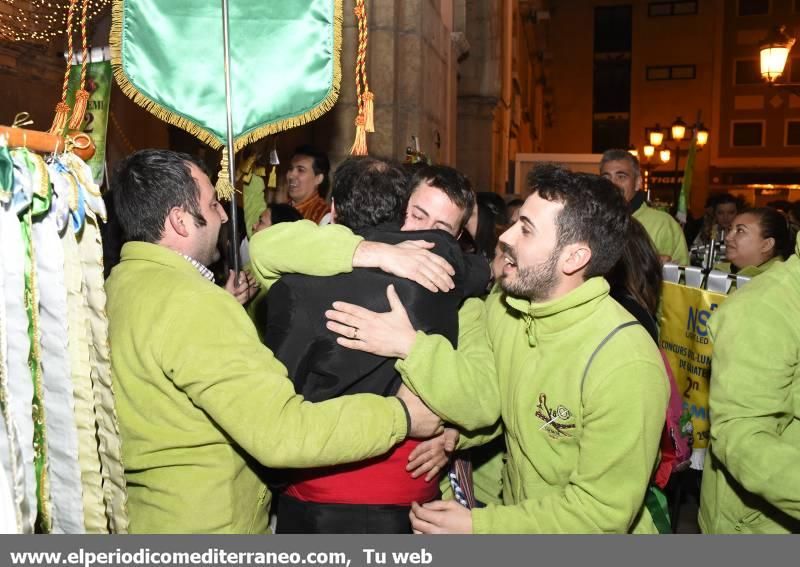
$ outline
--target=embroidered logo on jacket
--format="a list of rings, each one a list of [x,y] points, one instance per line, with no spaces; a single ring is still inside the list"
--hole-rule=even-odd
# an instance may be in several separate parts
[[[543,423],[539,429],[547,431],[550,436],[554,438],[571,437],[569,430],[576,428],[574,423],[567,423],[573,416],[570,410],[563,405],[558,405],[553,409],[548,408],[546,393],[540,393],[539,396],[535,414]]]

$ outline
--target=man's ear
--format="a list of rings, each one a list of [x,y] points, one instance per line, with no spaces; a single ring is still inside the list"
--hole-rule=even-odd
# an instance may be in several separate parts
[[[190,233],[186,227],[186,221],[187,214],[181,207],[173,207],[169,212],[165,224],[165,228],[171,228],[172,231],[183,237],[187,237]]]
[[[642,188],[643,179],[641,175],[641,174],[637,176],[635,183],[635,191],[639,192]]]
[[[585,269],[589,264],[592,255],[591,250],[587,244],[583,243],[575,243],[565,247],[562,257],[563,258],[562,271],[565,275],[571,276]]]

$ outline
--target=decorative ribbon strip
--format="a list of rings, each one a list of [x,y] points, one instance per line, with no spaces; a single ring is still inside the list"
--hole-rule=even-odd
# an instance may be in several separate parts
[[[64,252],[64,280],[67,293],[67,319],[68,345],[75,409],[75,416],[78,433],[78,457],[81,474],[82,490],[82,500],[84,515],[83,522],[86,533],[108,533],[103,492],[100,458],[97,443],[94,398],[92,387],[90,353],[91,336],[88,323],[86,300],[83,294],[83,279],[79,246],[74,231],[67,227],[62,237],[62,244]],[[57,183],[67,189],[68,183],[59,180]]]
[[[5,383],[6,409],[8,413],[9,455],[11,470],[15,475],[13,482],[19,529],[22,533],[33,534],[36,517],[36,475],[34,466],[32,405],[33,395],[33,385],[28,361],[30,352],[29,321],[25,308],[25,298],[24,249],[20,217],[31,204],[30,175],[23,163],[12,157],[14,168],[14,186],[10,202],[0,208],[0,239],[3,249],[0,255],[0,264],[2,268],[3,292],[0,299],[4,304],[4,313],[0,323],[3,327],[4,343],[4,371],[8,373]]]
[[[45,413],[40,344],[39,300],[35,252],[32,230],[33,216],[38,217],[48,212],[50,204],[49,182],[41,178],[41,167],[44,162],[38,161],[25,149],[14,151],[24,160],[34,184],[31,205],[25,212],[21,220],[22,237],[25,248],[25,307],[29,322],[28,333],[30,341],[29,362],[34,389],[32,412],[34,428],[33,448],[37,487],[38,530],[43,533],[50,533],[52,526],[48,466],[47,439],[45,421]],[[43,181],[46,185],[45,195],[41,195]],[[34,183],[33,179],[38,179],[39,183]]]
[[[37,526],[42,533],[49,533],[51,526],[49,500],[49,488],[46,470],[47,450],[45,424],[45,411],[43,397],[42,372],[39,345],[38,301],[35,263],[34,259],[35,255],[31,233],[32,209],[28,209],[23,217],[21,225],[23,240],[25,244],[25,309],[29,319],[28,333],[31,343],[29,362],[34,386],[33,411],[34,435],[33,443],[37,488],[37,503],[38,511]]]
[[[75,406],[68,347],[67,318],[67,294],[64,282],[64,254],[60,234],[66,226],[66,217],[62,211],[67,204],[58,202],[62,197],[53,189],[50,199],[51,205],[49,211],[39,219],[34,218],[32,229],[35,254],[39,310],[40,350],[41,354],[50,491],[52,533],[80,534],[85,532]],[[37,172],[34,176],[34,187],[45,185],[48,189],[64,186],[50,184],[46,164],[37,154],[31,154],[37,162]]]
[[[31,442],[32,456],[33,479],[26,493],[36,499],[38,513],[35,520],[36,530],[47,534],[51,529],[47,452],[41,359],[39,343],[39,306],[32,227],[33,216],[40,216],[50,210],[49,191],[43,195],[40,187],[33,188],[43,183],[40,179],[41,172],[35,159],[27,149],[18,149],[11,153],[19,176],[15,175],[14,192],[15,210],[19,217],[23,299],[26,339],[23,353],[27,364],[26,375],[30,377],[30,389],[18,390],[18,395],[31,395],[21,407],[31,410],[28,416],[17,413],[17,419],[33,419],[20,440],[21,444]]]
[[[126,486],[121,454],[121,444],[111,377],[110,350],[108,340],[108,321],[105,313],[106,301],[103,271],[102,244],[98,220],[93,209],[88,207],[84,228],[78,246],[81,259],[87,320],[87,332],[90,339],[90,357],[92,386],[97,429],[97,438],[101,469],[102,483],[106,517],[111,533],[127,534],[128,522],[126,507]]]
[[[125,479],[121,458],[121,447],[111,379],[110,352],[108,341],[108,325],[105,313],[106,297],[104,289],[102,246],[98,219],[106,219],[106,209],[98,188],[94,183],[89,166],[75,156],[68,154],[61,158],[79,191],[79,202],[84,204],[84,221],[80,233],[75,233],[77,247],[72,252],[78,256],[74,260],[79,261],[82,320],[75,323],[80,327],[88,352],[82,350],[81,354],[88,357],[88,377],[91,382],[90,402],[93,407],[92,416],[95,421],[96,433],[92,438],[93,446],[88,450],[93,450],[99,458],[100,478],[92,477],[102,491],[101,501],[105,517],[102,525],[94,524],[92,530],[87,524],[87,531],[126,533],[128,528]],[[96,515],[93,522],[100,521]]]
[[[23,530],[23,521],[22,506],[25,499],[23,461],[15,423],[12,419],[9,396],[8,380],[9,376],[7,355],[8,349],[8,337],[5,299],[7,295],[4,268],[0,262],[0,468],[8,472],[8,487],[0,486],[0,489],[8,489],[11,500],[10,504],[14,509],[6,511],[7,516],[13,517],[15,527],[14,531],[21,534]],[[9,170],[9,177],[8,194],[10,199],[13,181],[13,165],[10,154],[6,146],[0,146],[0,164],[4,164],[6,159]],[[3,232],[3,212],[0,208],[0,238]]]

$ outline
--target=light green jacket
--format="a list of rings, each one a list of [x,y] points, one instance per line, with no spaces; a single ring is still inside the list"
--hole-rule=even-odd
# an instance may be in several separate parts
[[[800,529],[800,261],[795,254],[789,260],[770,269],[739,290],[720,307],[709,320],[709,328],[714,341],[710,395],[711,439],[702,482],[699,523],[703,533],[799,533]]]
[[[660,255],[666,255],[671,257],[673,262],[683,266],[689,265],[689,255],[686,240],[680,225],[668,214],[662,211],[654,209],[643,203],[631,216],[641,223],[653,242],[656,249]]]
[[[589,356],[614,327],[633,318],[608,295],[608,284],[601,278],[593,278],[567,295],[549,303],[535,304],[494,291],[487,300],[485,317],[475,320],[472,328],[459,331],[485,340],[477,352],[493,351],[497,379],[490,381],[475,376],[457,355],[468,355],[470,345],[459,345],[459,352],[449,355],[442,342],[418,334],[413,350],[402,364],[404,381],[439,414],[467,429],[490,427],[502,416],[508,453],[503,479],[503,504],[472,510],[474,533],[657,533],[656,529],[642,502],[655,466],[669,392],[669,387],[660,355],[646,331],[638,325],[622,329],[596,354],[581,391],[581,379]]]
[[[781,264],[783,261],[783,256],[776,256],[757,266],[747,266],[738,271],[737,275],[745,276],[753,278],[776,266]],[[732,266],[731,262],[722,262],[715,265],[714,269],[726,272],[731,274]]]
[[[384,453],[407,436],[407,418],[398,399],[368,395],[350,396],[313,405],[295,394],[285,369],[261,343],[244,310],[230,294],[203,278],[185,258],[162,246],[133,241],[123,246],[121,263],[115,267],[107,283],[113,377],[129,497],[130,528],[132,533],[266,533],[270,495],[259,475],[259,463],[270,467],[309,467],[357,461]],[[323,249],[303,267],[321,276],[331,266],[351,263],[354,248]],[[261,281],[272,282],[277,275],[258,271]],[[264,254],[257,235],[253,240],[256,256]]]

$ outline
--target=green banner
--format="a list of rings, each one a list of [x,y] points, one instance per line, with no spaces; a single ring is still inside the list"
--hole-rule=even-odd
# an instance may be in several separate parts
[[[91,136],[96,148],[94,156],[88,161],[95,183],[101,186],[103,181],[105,166],[106,144],[112,73],[110,61],[97,61],[88,64],[86,78],[84,87],[90,94],[81,130]],[[73,65],[70,72],[67,102],[71,108],[74,104],[75,94],[80,85],[81,65]]]

